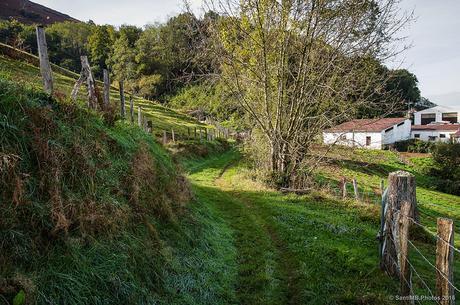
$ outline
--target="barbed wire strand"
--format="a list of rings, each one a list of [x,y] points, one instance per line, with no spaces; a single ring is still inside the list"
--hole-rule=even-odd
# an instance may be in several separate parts
[[[402,277],[407,285],[410,287],[411,287],[411,291],[412,290],[412,286],[411,283],[409,283],[405,277]],[[396,267],[397,268],[398,268],[398,264],[397,263],[393,257],[389,256],[391,259],[393,263]],[[421,304],[421,302],[417,299],[414,300],[417,301],[418,304]]]
[[[417,276],[428,291],[433,300],[436,304],[439,304],[439,302],[435,300],[435,298],[431,290],[428,285],[423,279],[417,271],[413,265],[406,256],[405,259],[407,263],[408,263],[410,267],[414,272],[416,276]],[[392,236],[390,234],[390,239],[394,242],[392,243],[396,243]],[[393,261],[394,263],[394,259],[390,256],[389,256]],[[412,289],[412,286],[411,287]]]
[[[457,288],[444,274],[441,270],[440,270],[428,260],[414,244],[409,240],[408,241],[409,243],[429,265],[439,272],[439,273],[454,289],[458,292],[460,292],[460,289]]]

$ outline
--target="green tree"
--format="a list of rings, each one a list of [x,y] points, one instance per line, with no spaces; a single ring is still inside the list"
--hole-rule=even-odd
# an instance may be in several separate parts
[[[131,81],[135,78],[136,74],[136,70],[135,55],[134,49],[130,46],[128,37],[122,33],[119,38],[115,41],[113,50],[113,54],[110,60],[110,64],[112,68],[112,73],[115,79],[119,81]]]
[[[98,77],[102,77],[102,71],[107,68],[108,62],[112,52],[112,48],[115,40],[115,31],[113,27],[108,25],[103,25],[101,26],[94,26],[91,34],[88,39],[88,48],[90,52],[90,56],[95,75]]]
[[[64,23],[56,23],[46,28],[47,40],[50,58],[52,62],[79,73],[81,69],[80,55],[88,55],[88,39],[91,34],[93,25],[89,23],[62,22]]]

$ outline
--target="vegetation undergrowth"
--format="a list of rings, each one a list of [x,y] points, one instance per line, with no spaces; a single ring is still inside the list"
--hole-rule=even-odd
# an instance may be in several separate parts
[[[231,238],[227,228],[216,230],[223,222],[204,206],[186,205],[191,196],[188,184],[169,155],[151,136],[140,129],[124,122],[106,123],[100,115],[64,101],[58,101],[35,89],[0,78],[0,198],[2,213],[0,224],[0,297],[12,305],[14,297],[25,295],[25,304],[229,304],[233,297],[226,278],[220,275],[232,272],[228,261],[232,256]]]

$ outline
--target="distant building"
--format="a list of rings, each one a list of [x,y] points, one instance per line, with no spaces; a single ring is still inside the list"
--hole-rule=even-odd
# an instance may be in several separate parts
[[[455,107],[441,106],[437,106],[432,108],[431,108],[420,111],[414,113],[414,125],[426,125],[436,123],[455,124],[460,122],[460,106]]]
[[[460,124],[429,124],[427,125],[413,125],[411,132],[411,138],[419,139],[423,141],[438,142],[451,142],[454,137],[454,135],[458,133],[460,129]]]
[[[323,140],[324,144],[335,144],[372,149],[381,149],[386,145],[392,144],[396,142],[409,139],[411,135],[411,121],[406,118],[383,118],[381,119],[360,119],[349,121],[324,131],[323,134]]]
[[[456,135],[460,129],[460,107],[437,106],[432,108],[427,109],[414,113],[414,124],[411,131],[411,138],[419,139],[423,141],[438,142],[449,142],[457,140]]]

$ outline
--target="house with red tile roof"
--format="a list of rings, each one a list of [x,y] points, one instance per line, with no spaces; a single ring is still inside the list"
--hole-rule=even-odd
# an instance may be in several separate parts
[[[411,137],[417,139],[424,141],[439,142],[450,142],[457,138],[455,136],[460,130],[460,106],[455,107],[438,106],[414,113],[414,125],[412,126]]]
[[[392,144],[396,142],[409,139],[411,135],[411,121],[406,118],[378,118],[374,119],[358,119],[346,122],[332,128],[328,129],[323,132],[323,142],[328,145],[335,144],[372,149],[382,149],[384,146]]]

